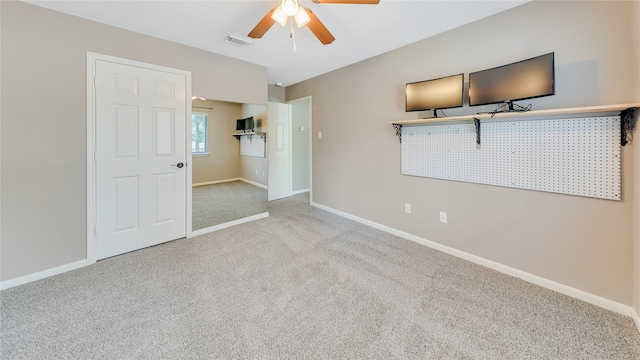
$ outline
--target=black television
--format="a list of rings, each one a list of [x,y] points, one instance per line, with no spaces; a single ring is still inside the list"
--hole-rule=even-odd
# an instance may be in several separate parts
[[[476,72],[469,73],[469,105],[472,106],[499,103],[507,103],[510,111],[516,111],[513,107],[513,101],[555,95],[554,51],[543,55],[501,66]]]
[[[242,119],[238,119],[236,123],[236,130],[245,132],[249,131],[253,131],[254,125],[253,116],[250,117]]]
[[[459,107],[463,106],[464,74],[458,74],[445,77],[406,84],[405,99],[405,104],[406,112],[433,110],[434,117],[437,117],[437,109],[442,109]]]

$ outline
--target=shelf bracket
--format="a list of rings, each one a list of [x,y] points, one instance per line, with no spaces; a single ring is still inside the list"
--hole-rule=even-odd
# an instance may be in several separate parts
[[[253,136],[257,136],[261,139],[265,141],[266,141],[266,133],[253,133],[249,134],[232,134],[239,142],[242,136],[248,136],[251,143],[252,143],[252,140]]]
[[[249,139],[252,144],[252,140],[253,136],[257,136],[258,138],[264,140],[262,141],[266,141],[266,133],[258,133],[254,134],[249,134]]]
[[[402,133],[401,128],[402,130],[402,125],[400,124],[392,124],[392,125],[396,132],[396,136],[398,136],[400,144],[402,142],[402,138],[401,140]]]
[[[479,119],[478,118],[474,118],[474,123],[476,135],[476,143],[478,148],[480,147],[481,141],[481,123]]]
[[[632,107],[621,111],[620,114],[620,133],[621,146],[624,146],[629,143],[628,137],[631,136],[631,142],[633,139],[633,133],[634,133],[640,112],[638,107]]]

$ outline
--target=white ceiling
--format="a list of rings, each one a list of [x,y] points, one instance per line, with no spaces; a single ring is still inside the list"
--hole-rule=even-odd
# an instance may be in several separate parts
[[[275,23],[262,39],[256,39],[246,48],[223,41],[229,33],[245,37],[268,11],[279,4],[279,0],[191,1],[186,0],[158,1],[148,0],[138,1],[90,0],[75,1],[23,0],[29,3],[140,33],[266,66],[268,70],[268,80],[270,84],[280,83],[287,86],[363,60],[520,5],[532,0],[506,0],[496,1],[474,0],[463,1],[451,0],[438,1],[424,0],[382,0],[376,5],[315,4],[309,0],[299,0],[301,5],[312,10],[336,38],[332,44],[322,45],[306,27],[300,28],[294,27],[297,50],[293,52],[293,42],[289,37],[289,23],[285,28]]]

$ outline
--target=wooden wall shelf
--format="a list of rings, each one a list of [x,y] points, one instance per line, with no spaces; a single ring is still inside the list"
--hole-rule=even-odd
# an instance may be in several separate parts
[[[565,108],[555,109],[535,110],[523,112],[511,112],[497,113],[493,116],[489,113],[459,116],[432,118],[408,120],[391,121],[390,124],[407,126],[414,125],[421,125],[435,123],[456,122],[473,121],[473,119],[498,121],[507,119],[512,121],[528,117],[542,117],[572,114],[583,114],[590,113],[594,114],[601,113],[609,113],[618,112],[629,108],[640,107],[640,103],[630,103],[626,104],[606,105],[598,106]]]
[[[480,144],[480,121],[514,121],[525,120],[535,118],[539,119],[544,118],[551,118],[563,115],[595,114],[602,115],[609,115],[615,113],[618,115],[621,111],[640,107],[640,103],[628,103],[622,104],[593,106],[526,111],[511,112],[487,113],[459,116],[432,118],[394,121],[388,122],[395,128],[397,136],[401,139],[401,128],[404,126],[412,126],[436,124],[468,122],[472,122],[476,125],[477,140],[477,144]],[[626,124],[621,124],[621,145],[626,145],[626,134],[628,130]]]

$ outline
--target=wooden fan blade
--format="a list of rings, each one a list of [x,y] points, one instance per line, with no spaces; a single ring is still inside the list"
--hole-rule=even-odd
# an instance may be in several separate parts
[[[327,3],[336,4],[379,4],[380,0],[311,0],[315,3],[324,3],[329,4]]]
[[[304,8],[304,9],[308,14],[311,20],[307,24],[307,26],[323,45],[331,44],[335,39],[334,37],[317,17],[310,9]]]
[[[271,27],[276,21],[271,17],[274,12],[276,8],[274,8],[269,11],[251,31],[248,36],[252,38],[261,38]]]

